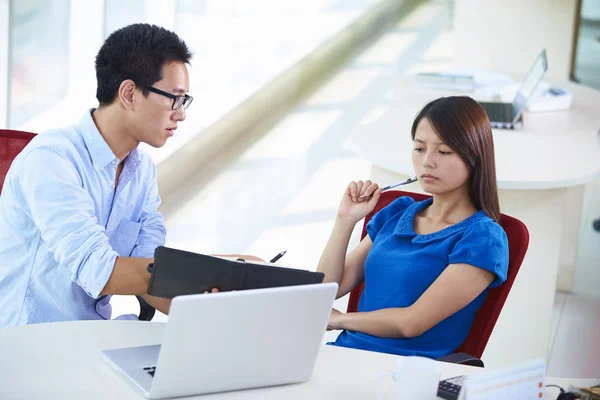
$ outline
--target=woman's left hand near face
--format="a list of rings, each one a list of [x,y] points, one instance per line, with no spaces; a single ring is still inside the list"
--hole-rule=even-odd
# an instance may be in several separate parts
[[[354,181],[349,183],[344,194],[338,210],[338,218],[345,219],[349,219],[355,222],[359,221],[374,209],[381,194],[382,189],[377,185],[368,180],[366,181]]]

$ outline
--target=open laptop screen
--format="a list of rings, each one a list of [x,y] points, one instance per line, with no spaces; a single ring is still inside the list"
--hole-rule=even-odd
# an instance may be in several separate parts
[[[517,120],[525,107],[528,100],[531,96],[547,70],[548,66],[545,48],[537,58],[521,85],[513,103],[513,112],[514,120],[513,122]]]

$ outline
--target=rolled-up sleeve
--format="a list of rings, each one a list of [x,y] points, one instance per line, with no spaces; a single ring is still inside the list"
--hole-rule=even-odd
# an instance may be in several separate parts
[[[75,167],[64,154],[53,148],[44,147],[32,150],[26,157],[19,172],[16,187],[24,201],[24,207],[40,231],[42,240],[46,243],[56,262],[62,267],[69,268],[72,280],[93,298],[98,298],[113,270],[117,254],[111,247],[103,226],[99,224],[95,212],[94,203],[88,192],[83,188],[81,179]]]
[[[152,163],[151,167],[153,172],[150,176],[150,189],[146,200],[144,204],[141,219],[141,227],[136,244],[131,254],[132,257],[138,257],[153,258],[155,249],[165,244],[166,232],[163,215],[157,210],[161,202],[158,192],[156,177],[156,168]]]

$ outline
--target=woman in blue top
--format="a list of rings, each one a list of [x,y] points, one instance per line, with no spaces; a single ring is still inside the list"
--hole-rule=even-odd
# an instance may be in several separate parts
[[[325,273],[325,281],[339,283],[338,298],[344,296],[364,280],[365,288],[356,313],[342,313],[334,309],[331,314],[328,329],[343,330],[333,345],[404,355],[416,355],[437,358],[453,352],[466,338],[477,310],[483,302],[489,288],[500,285],[506,278],[508,263],[508,246],[506,234],[498,223],[500,217],[491,126],[485,111],[470,97],[448,97],[435,100],[425,106],[417,116],[412,126],[411,133],[414,144],[412,159],[415,172],[422,189],[434,197],[418,203],[409,197],[401,197],[377,213],[366,226],[368,234],[355,249],[346,255],[348,244],[354,225],[374,209],[382,190],[369,181],[350,182],[340,204],[333,230],[322,255],[317,270]]]

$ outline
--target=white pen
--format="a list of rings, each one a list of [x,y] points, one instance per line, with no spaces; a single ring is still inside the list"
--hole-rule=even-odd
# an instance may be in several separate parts
[[[400,186],[412,183],[418,180],[416,176],[415,176],[407,179],[398,183],[384,187],[382,190],[383,191],[384,191]],[[359,199],[362,199],[370,196],[361,195],[363,196],[359,196]]]

